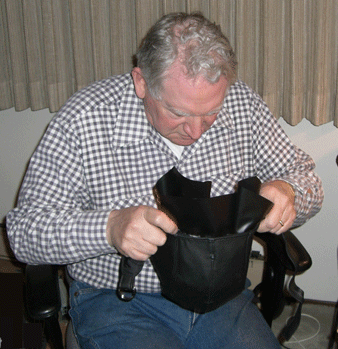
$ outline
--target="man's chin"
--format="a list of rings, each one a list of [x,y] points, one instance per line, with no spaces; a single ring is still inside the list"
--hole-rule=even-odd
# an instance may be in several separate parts
[[[182,146],[188,146],[194,143],[196,140],[193,139],[189,137],[176,137],[178,138],[169,139],[171,142],[177,145]]]

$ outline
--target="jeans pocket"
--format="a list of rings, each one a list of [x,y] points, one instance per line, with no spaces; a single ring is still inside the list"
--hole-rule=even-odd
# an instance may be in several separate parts
[[[110,294],[115,290],[99,289],[78,281],[74,281],[71,285],[70,290],[70,309],[69,314],[72,320],[74,331],[80,343],[87,343],[88,341],[91,343],[89,347],[96,347],[93,339],[97,331],[107,325],[111,314],[106,314],[105,309],[110,308],[104,300],[111,297],[104,297],[104,294],[109,293],[113,299],[113,295]]]

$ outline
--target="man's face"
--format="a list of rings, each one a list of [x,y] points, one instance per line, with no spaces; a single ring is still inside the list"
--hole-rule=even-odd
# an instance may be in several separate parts
[[[156,100],[150,95],[140,69],[136,67],[132,73],[134,80],[135,88],[137,96],[143,99],[145,108],[146,115],[149,121],[160,134],[175,144],[185,146],[192,144],[201,137],[201,135],[211,127],[223,105],[224,100],[227,88],[227,83],[226,79],[223,75],[216,84],[211,84],[201,76],[196,79],[188,79],[179,64],[171,68],[167,78],[163,84],[162,100]]]

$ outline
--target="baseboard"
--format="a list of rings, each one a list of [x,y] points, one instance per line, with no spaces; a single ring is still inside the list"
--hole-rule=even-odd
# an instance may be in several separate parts
[[[310,299],[305,299],[304,302],[304,304],[311,304],[316,305],[329,306],[336,307],[338,304],[337,302],[330,301],[326,301]]]

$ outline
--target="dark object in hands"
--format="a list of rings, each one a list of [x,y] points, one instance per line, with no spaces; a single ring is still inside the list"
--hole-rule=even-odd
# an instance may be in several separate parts
[[[158,248],[157,253],[150,258],[161,283],[162,294],[167,298],[183,308],[199,313],[204,313],[215,309],[237,296],[244,290],[253,236],[260,222],[271,208],[272,203],[259,195],[260,182],[256,177],[239,181],[236,193],[217,197],[210,198],[210,182],[202,183],[188,180],[180,175],[176,169],[172,169],[158,181],[155,187],[155,195],[159,208],[165,212],[176,221],[180,231],[175,235],[168,235],[166,243]],[[189,193],[189,196],[174,196],[178,193]],[[174,187],[167,182],[175,182]],[[191,195],[195,189],[196,195]]]
[[[210,198],[211,182],[199,182],[190,180],[184,177],[178,172],[176,168],[173,168],[156,183],[154,190],[155,196],[159,209],[167,213],[177,224],[181,232],[191,235],[203,237],[216,237],[225,236],[229,234],[242,233],[257,227],[259,223],[262,219],[272,207],[272,203],[258,194],[259,192],[261,183],[257,177],[253,177],[245,179],[239,182],[236,193]]]
[[[168,214],[177,224],[180,230],[176,235],[168,235],[166,244],[160,247],[151,260],[160,280],[163,295],[184,308],[201,313],[215,309],[240,293],[244,289],[253,235],[262,219],[272,207],[272,203],[259,195],[260,182],[256,177],[243,180],[239,182],[237,192],[232,194],[210,198],[211,182],[201,182],[189,180],[181,175],[174,167],[155,184],[154,193],[159,208]],[[122,300],[127,301],[131,300],[135,294],[133,287],[134,278],[141,270],[139,261],[135,263],[122,257],[121,264],[121,274],[117,293]],[[129,267],[129,271],[122,267],[126,265]]]

